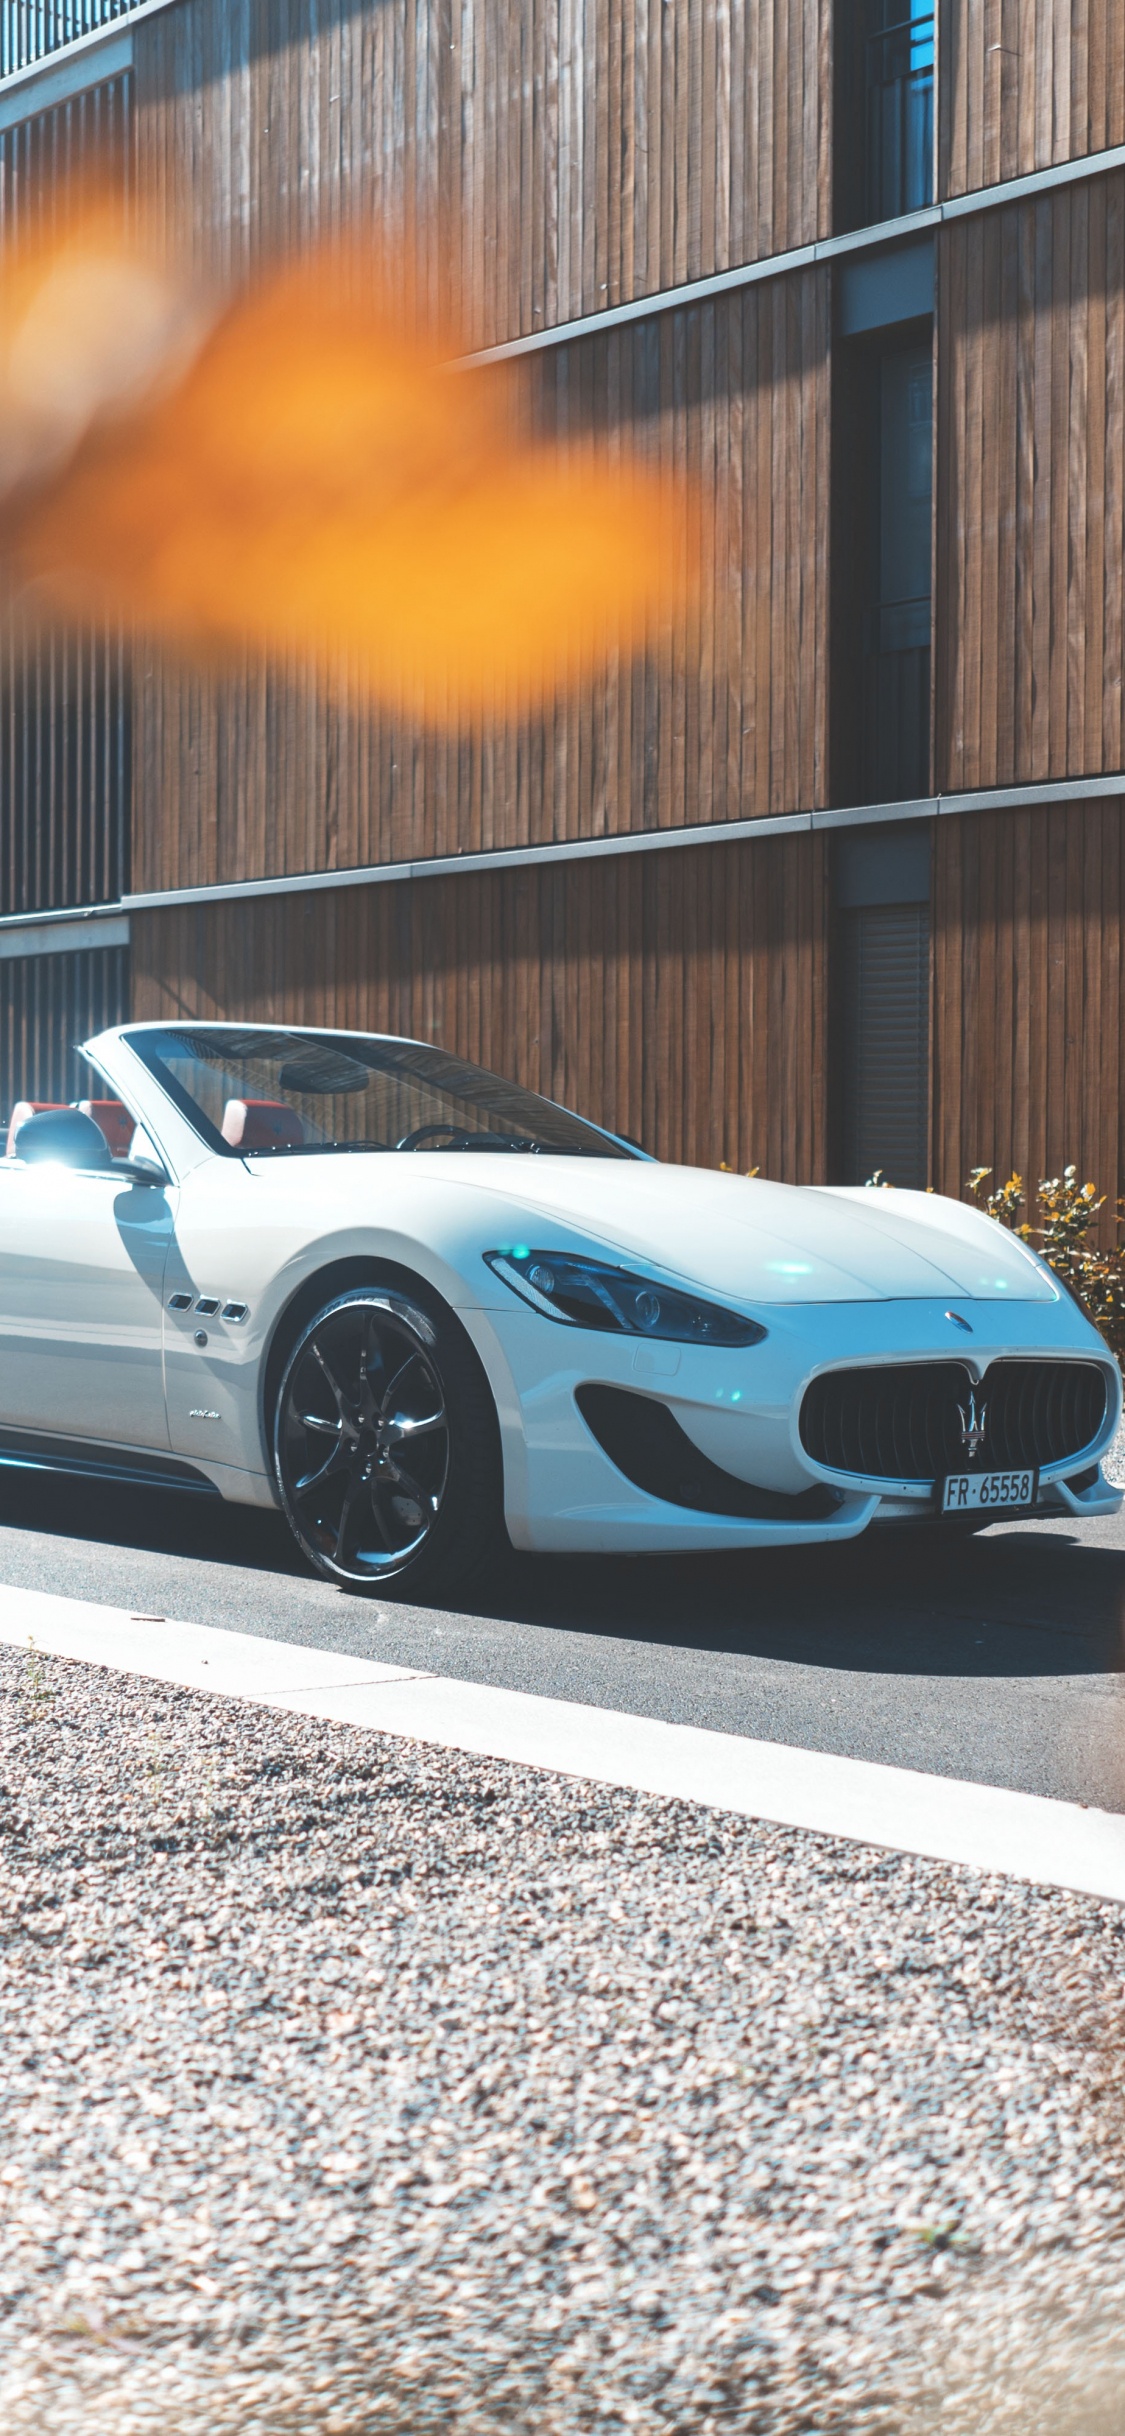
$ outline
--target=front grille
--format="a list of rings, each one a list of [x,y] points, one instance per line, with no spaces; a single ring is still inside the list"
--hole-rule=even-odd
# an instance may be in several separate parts
[[[994,1362],[978,1384],[961,1363],[944,1362],[856,1368],[828,1373],[811,1382],[800,1412],[800,1441],[815,1461],[834,1470],[874,1478],[930,1480],[952,1471],[1044,1467],[1078,1455],[1096,1439],[1107,1414],[1107,1381],[1099,1365],[1082,1361],[1005,1359]],[[985,1436],[979,1451],[971,1459],[964,1444],[960,1407],[968,1414],[970,1393],[985,1410]]]

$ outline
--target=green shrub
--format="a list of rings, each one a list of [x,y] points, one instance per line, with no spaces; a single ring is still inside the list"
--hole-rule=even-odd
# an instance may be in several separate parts
[[[993,1171],[985,1166],[972,1169],[965,1191],[978,1207],[1038,1250],[1077,1299],[1120,1361],[1125,1359],[1125,1200],[1116,1203],[1114,1241],[1108,1248],[1090,1240],[1090,1231],[1107,1203],[1091,1181],[1079,1186],[1075,1164],[1068,1164],[1059,1178],[1040,1180],[1034,1199],[1039,1222],[1017,1216],[1026,1205],[1022,1176],[1015,1173],[988,1192],[984,1189]],[[887,1181],[881,1168],[868,1179],[869,1187],[886,1187]]]
[[[1021,1176],[1015,1174],[989,1192],[984,1189],[993,1170],[974,1167],[965,1185],[969,1196],[993,1218],[1039,1250],[1064,1283],[1072,1291],[1119,1359],[1125,1357],[1125,1202],[1116,1203],[1114,1241],[1108,1248],[1089,1237],[1106,1201],[1092,1182],[1078,1184],[1076,1167],[1070,1163],[1059,1177],[1040,1181],[1035,1196],[1036,1220],[1019,1219],[1018,1212],[1027,1205]]]

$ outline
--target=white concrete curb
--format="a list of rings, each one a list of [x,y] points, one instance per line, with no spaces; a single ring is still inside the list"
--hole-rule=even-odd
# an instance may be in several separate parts
[[[128,1672],[166,1683],[644,1792],[668,1796],[756,1818],[1125,1902],[1125,1816],[969,1782],[440,1677],[309,1647],[153,1617],[49,1594],[0,1586],[0,1643]]]

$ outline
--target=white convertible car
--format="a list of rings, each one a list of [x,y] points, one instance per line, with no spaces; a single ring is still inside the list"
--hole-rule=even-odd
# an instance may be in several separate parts
[[[10,1463],[176,1484],[249,1504],[280,1503],[310,1563],[347,1586],[456,1595],[504,1537],[532,1551],[707,1550],[851,1539],[876,1521],[976,1528],[999,1515],[1096,1517],[1121,1507],[1100,1466],[1121,1412],[1120,1374],[1103,1341],[1039,1257],[972,1207],[911,1192],[797,1188],[656,1162],[592,1124],[443,1050],[408,1040],[318,1030],[197,1023],[118,1027],[86,1044],[93,1096],[69,1108],[20,1104],[0,1167],[0,1458]]]

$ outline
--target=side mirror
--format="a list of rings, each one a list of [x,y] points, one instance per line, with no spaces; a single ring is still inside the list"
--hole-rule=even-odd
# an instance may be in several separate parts
[[[114,1173],[137,1186],[147,1186],[161,1189],[168,1186],[170,1179],[165,1169],[155,1160],[142,1156],[114,1162]]]
[[[26,1164],[47,1163],[72,1170],[106,1172],[112,1164],[104,1134],[93,1119],[79,1110],[68,1107],[54,1107],[30,1115],[20,1125],[14,1141],[14,1157]]]

